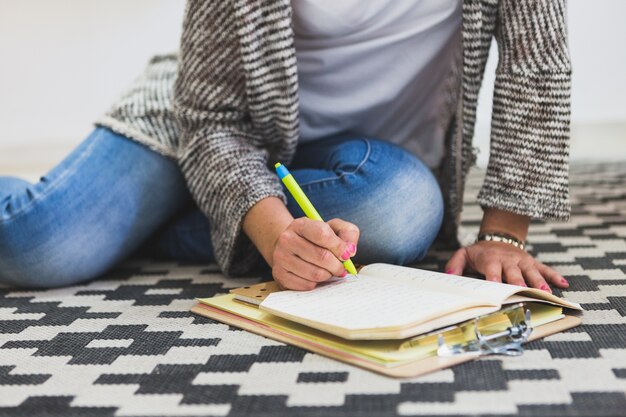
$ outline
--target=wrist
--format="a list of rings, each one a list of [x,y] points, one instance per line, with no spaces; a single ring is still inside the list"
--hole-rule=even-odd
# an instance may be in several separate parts
[[[268,197],[255,204],[248,212],[244,218],[243,223],[243,230],[250,239],[269,265],[273,267],[273,253],[279,236],[291,223],[294,219],[281,199],[274,197]]]
[[[485,234],[500,235],[507,236],[521,242],[525,242],[527,238],[528,230],[530,222],[530,217],[517,214],[497,209],[489,208],[485,208],[483,217],[480,228],[479,235]]]

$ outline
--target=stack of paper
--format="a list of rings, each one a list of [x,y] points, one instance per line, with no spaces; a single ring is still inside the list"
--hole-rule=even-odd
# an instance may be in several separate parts
[[[512,325],[505,314],[497,314],[503,305],[525,302],[525,308],[530,310],[534,338],[575,326],[581,322],[576,317],[563,315],[563,307],[580,311],[580,306],[538,290],[421,270],[384,264],[373,264],[362,269],[358,275],[333,281],[308,292],[276,291],[276,286],[259,285],[239,292],[200,300],[192,311],[241,328],[341,360],[394,376],[413,376],[464,361],[469,358],[437,358],[438,336],[429,332],[491,313],[491,331],[505,330]],[[459,332],[446,332],[445,342],[449,344],[464,344],[473,336]],[[246,296],[241,294],[253,294],[258,289],[258,295]]]

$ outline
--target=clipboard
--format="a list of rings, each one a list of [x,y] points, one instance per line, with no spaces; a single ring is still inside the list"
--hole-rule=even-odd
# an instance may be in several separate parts
[[[441,332],[439,336],[438,354],[415,361],[391,367],[384,366],[345,352],[335,350],[330,347],[314,343],[297,335],[282,331],[265,323],[254,322],[229,312],[203,304],[199,303],[190,310],[194,313],[288,344],[293,345],[318,354],[391,377],[398,378],[411,378],[420,376],[495,353],[506,354],[522,354],[521,344],[538,339],[581,325],[581,319],[573,314],[564,312],[564,317],[556,321],[530,329],[528,325],[530,316],[527,310],[525,317],[509,328],[509,335],[502,335],[493,349],[482,350],[481,346],[473,346],[473,350],[466,346],[448,346],[445,342]],[[235,289],[230,291],[238,301],[257,306],[271,293],[280,290],[278,284],[272,281]],[[452,326],[438,331],[445,332],[456,326]],[[466,324],[462,322],[459,326]]]

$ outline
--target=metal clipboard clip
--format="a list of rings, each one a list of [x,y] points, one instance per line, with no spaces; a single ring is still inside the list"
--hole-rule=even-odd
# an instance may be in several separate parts
[[[527,341],[532,331],[531,322],[531,311],[522,302],[504,308],[496,312],[488,314],[451,326],[433,331],[405,342],[401,347],[401,349],[437,342],[436,354],[441,357],[449,357],[465,355],[480,356],[497,354],[498,355],[517,356],[523,353],[523,344]]]
[[[462,323],[459,327],[468,326],[473,329],[475,338],[464,343],[448,344],[445,341],[444,331],[438,334],[438,345],[437,352],[438,356],[447,357],[461,355],[473,355],[480,356],[498,354],[496,355],[517,356],[523,354],[523,348],[522,344],[526,342],[532,331],[530,323],[531,313],[529,309],[525,309],[523,304],[519,304],[507,307],[495,313],[476,318],[468,322]],[[495,314],[504,315],[510,320],[511,325],[503,330],[492,332],[489,331],[489,326],[483,326],[483,322]]]

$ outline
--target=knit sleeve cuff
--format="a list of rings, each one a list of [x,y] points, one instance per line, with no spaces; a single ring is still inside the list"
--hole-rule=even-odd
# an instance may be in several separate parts
[[[490,158],[485,179],[478,197],[479,204],[488,207],[497,208],[533,217],[545,219],[568,220],[570,211],[568,177],[570,105],[570,73],[541,73],[517,74],[497,73],[493,104]]]
[[[286,199],[281,184],[276,175],[271,172],[267,165],[268,155],[267,151],[254,147],[243,132],[215,132],[207,135],[197,135],[187,144],[179,155],[179,163],[187,181],[190,190],[197,204],[209,219],[211,236],[217,263],[225,274],[234,276],[247,274],[260,260],[260,254],[256,248],[242,230],[243,219],[249,210],[262,199],[273,196],[280,198],[286,203]]]

